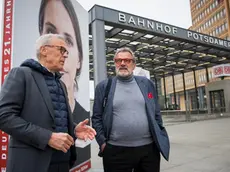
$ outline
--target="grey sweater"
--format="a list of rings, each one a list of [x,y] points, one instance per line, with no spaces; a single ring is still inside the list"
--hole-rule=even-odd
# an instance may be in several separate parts
[[[146,110],[144,98],[138,85],[133,77],[125,79],[118,78],[114,95],[113,106],[113,120],[111,133],[108,142],[113,145],[120,146],[135,147],[150,144],[153,140],[150,133]]]

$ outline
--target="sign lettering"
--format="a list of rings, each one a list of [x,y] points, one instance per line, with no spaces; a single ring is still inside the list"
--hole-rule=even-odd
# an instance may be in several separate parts
[[[178,27],[173,26],[163,23],[148,19],[135,16],[129,14],[121,13],[123,12],[118,12],[118,22],[126,25],[130,25],[130,26],[157,32],[169,35],[178,37],[179,38],[183,38],[188,40],[197,41],[222,47],[226,48],[230,48],[230,43],[229,41],[214,37],[207,35],[202,34],[194,31],[188,30],[183,29]]]
[[[10,70],[11,69],[11,65],[12,45],[12,24],[13,4],[13,0],[5,0],[4,11],[4,16],[3,20],[4,24],[3,29],[3,34],[2,53],[2,70],[1,83],[3,83],[6,76]],[[0,154],[1,160],[0,158],[1,172],[6,172],[6,164],[8,149],[8,135],[5,133],[4,132],[0,132],[1,141],[0,146],[1,144]]]
[[[133,16],[127,16],[127,15],[123,13],[119,13],[118,16],[118,21],[122,23],[134,26],[136,26],[149,29],[156,31],[159,31],[163,33],[171,34],[175,35],[177,32],[177,28],[172,26],[163,24],[158,22],[156,22],[142,18]]]

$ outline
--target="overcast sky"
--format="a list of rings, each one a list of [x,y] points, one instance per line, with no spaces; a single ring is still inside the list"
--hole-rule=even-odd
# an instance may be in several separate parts
[[[87,10],[89,10],[92,6],[96,4],[104,6],[133,14],[148,18],[162,22],[170,24],[187,29],[191,26],[191,22],[190,3],[189,5],[190,0],[135,0],[137,1],[131,0],[78,0],[79,3]]]
[[[135,0],[137,1],[131,0],[78,0],[79,3],[87,10],[89,10],[92,6],[96,4],[104,6],[133,14],[134,14],[163,22],[177,26],[187,29],[191,26],[191,20],[190,9],[189,0]],[[0,14],[2,14],[2,4],[3,0],[0,0]],[[2,15],[0,15],[0,23],[2,23]]]

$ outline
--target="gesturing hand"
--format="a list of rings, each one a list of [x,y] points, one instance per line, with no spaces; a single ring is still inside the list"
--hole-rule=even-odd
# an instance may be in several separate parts
[[[90,121],[87,119],[83,121],[78,124],[75,128],[75,136],[80,139],[85,140],[90,139],[90,140],[94,139],[95,135],[96,135],[96,131],[91,127],[87,125],[86,124]]]
[[[49,146],[57,150],[60,150],[64,152],[65,153],[67,152],[70,147],[70,146],[74,144],[74,140],[73,139],[69,134],[65,133],[52,133],[51,137],[48,143]]]

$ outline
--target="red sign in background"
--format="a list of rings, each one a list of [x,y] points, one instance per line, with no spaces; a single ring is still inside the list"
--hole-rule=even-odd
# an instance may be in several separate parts
[[[224,66],[224,73],[229,75],[230,73],[230,66]]]
[[[4,3],[4,11],[3,9],[4,14],[3,23],[4,21],[3,29],[3,33],[2,52],[2,69],[1,83],[3,83],[6,75],[7,75],[11,68],[11,64],[12,46],[12,33],[13,7],[13,0],[5,0]],[[6,170],[6,164],[8,149],[8,138],[9,138],[7,134],[1,131],[0,132],[0,139],[1,137],[0,146],[0,155],[1,157],[0,162],[1,172],[5,172]]]
[[[71,172],[84,172],[88,171],[91,167],[91,161],[89,160],[81,164],[76,167],[74,167],[74,168],[69,171]]]
[[[223,66],[219,66],[219,67],[214,68],[214,75],[219,76],[217,75],[222,75],[224,73],[223,68]]]
[[[225,65],[214,66],[213,69],[213,73],[215,77],[228,76],[230,76],[230,65],[228,64],[223,64]]]

